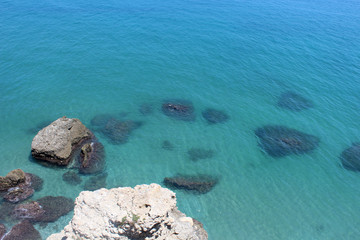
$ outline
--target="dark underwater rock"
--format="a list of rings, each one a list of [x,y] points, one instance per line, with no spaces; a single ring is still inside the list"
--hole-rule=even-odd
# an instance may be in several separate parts
[[[179,176],[172,177],[168,177],[164,178],[164,182],[165,186],[171,189],[182,189],[190,191],[196,193],[203,194],[208,192],[217,184],[218,180],[218,179],[211,176],[205,175],[177,175]]]
[[[202,112],[202,116],[206,119],[209,124],[213,124],[226,122],[229,118],[229,117],[225,112],[218,110],[210,108],[209,108]]]
[[[284,126],[272,125],[268,125],[263,127],[262,127],[255,130],[255,134],[259,139],[260,145],[264,151],[273,157],[281,157],[292,154],[301,154],[309,152],[315,149],[319,144],[320,140],[318,137],[295,130]]]
[[[40,218],[45,214],[45,210],[43,208],[38,202],[34,201],[26,203],[22,204],[16,205],[12,212],[12,216],[17,219],[27,219],[31,221],[35,221]]]
[[[41,240],[41,236],[40,234],[34,227],[29,220],[25,220],[19,223],[14,226],[13,226],[9,233],[6,234],[2,240]]]
[[[210,149],[196,148],[191,148],[188,152],[189,157],[192,161],[196,161],[200,159],[212,158],[214,155],[214,151]]]
[[[112,118],[107,122],[105,126],[101,131],[112,143],[117,144],[123,144],[127,142],[129,137],[132,132],[133,131],[138,128],[142,125],[142,122],[140,122],[129,120],[122,121],[117,119]]]
[[[0,205],[0,222],[11,222],[13,219],[10,218],[13,210],[16,205],[9,202],[2,202]]]
[[[104,127],[110,119],[115,118],[113,115],[109,114],[100,114],[98,115],[97,115],[93,118],[91,120],[91,125],[97,127]]]
[[[67,184],[72,185],[77,185],[81,183],[82,181],[79,175],[74,171],[69,171],[65,173],[62,176],[63,182],[64,180]]]
[[[93,191],[102,188],[106,188],[106,181],[108,173],[103,173],[91,177],[85,182],[84,186],[84,190]]]
[[[73,210],[74,206],[74,202],[72,199],[61,196],[53,197],[55,196],[47,196],[37,200],[37,201],[45,212],[44,214],[34,219],[35,221],[44,222],[53,222],[55,221],[62,216],[66,215],[68,213]]]
[[[42,187],[43,187],[43,179],[42,179],[38,176],[34,174],[30,173],[25,173],[28,175],[29,175],[31,183],[31,187],[36,191],[41,191]]]
[[[171,142],[167,140],[166,140],[162,142],[162,149],[172,151],[174,148],[173,144]]]
[[[340,158],[342,165],[345,169],[353,171],[360,171],[360,143],[356,143],[351,146],[351,147],[346,149],[341,153]]]
[[[4,236],[6,232],[6,228],[5,225],[1,224],[0,225],[0,239]]]
[[[84,144],[81,149],[80,156],[80,161],[79,172],[83,174],[90,174],[102,172],[104,170],[105,162],[105,153],[104,146],[99,142],[95,141],[93,142]]]
[[[153,109],[154,110],[152,105],[147,103],[145,103],[141,105],[139,109],[139,112],[144,115],[149,115],[153,113]]]
[[[281,95],[278,101],[278,106],[289,110],[296,111],[300,111],[306,109],[311,108],[315,105],[313,105],[312,101],[309,100],[296,93],[289,91],[282,94]]]
[[[190,101],[182,100],[170,100],[172,101],[167,101],[162,104],[162,112],[166,115],[172,118],[185,121],[194,121],[195,119],[195,114],[193,105]]]

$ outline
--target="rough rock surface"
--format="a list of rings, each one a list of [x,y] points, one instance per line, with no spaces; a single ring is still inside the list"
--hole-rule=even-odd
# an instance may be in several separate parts
[[[92,132],[83,125],[79,119],[74,119],[63,117],[53,122],[48,126],[39,131],[32,141],[32,146],[31,152],[33,157],[37,159],[46,161],[60,165],[67,165],[71,158],[74,149],[84,140],[89,139],[93,136]]]
[[[23,221],[13,227],[12,228],[2,239],[3,240],[41,240],[41,238],[40,234],[27,219]]]
[[[25,182],[25,173],[20,169],[15,169],[10,172],[4,177],[0,176],[0,191],[4,191],[14,187],[23,182]]]
[[[176,206],[176,200],[175,193],[156,184],[149,185],[139,185],[134,188],[124,188],[102,189],[92,192],[87,191],[81,192],[75,203],[74,217],[61,233],[51,235],[47,240],[76,239],[90,239],[94,240],[107,239],[121,240],[132,239],[154,239],[165,240],[185,239],[200,240],[208,238],[206,232],[199,222],[189,217],[179,211]]]
[[[0,224],[0,240],[6,232],[6,229],[4,225],[2,224]]]

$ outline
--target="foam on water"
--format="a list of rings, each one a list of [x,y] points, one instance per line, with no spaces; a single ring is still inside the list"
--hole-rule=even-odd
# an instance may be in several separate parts
[[[126,144],[113,145],[104,136],[96,134],[105,147],[108,177],[107,187],[130,186],[155,182],[162,184],[163,178],[178,174],[209,174],[219,177],[219,183],[207,194],[197,195],[176,191],[180,210],[204,223],[211,239],[357,239],[359,234],[360,215],[360,174],[343,169],[340,165],[339,154],[354,142],[360,142],[359,82],[360,68],[360,4],[355,1],[338,2],[334,1],[174,1],[168,2],[139,0],[101,3],[95,1],[69,2],[0,1],[0,106],[2,115],[0,122],[1,176],[17,167],[40,176],[45,180],[43,190],[35,194],[33,200],[48,195],[76,198],[88,177],[84,176],[80,186],[71,186],[62,181],[62,174],[68,170],[47,168],[29,160],[31,141],[35,134],[27,131],[43,121],[51,121],[63,116],[79,118],[89,128],[91,119],[99,113],[126,114],[126,119],[142,121],[143,125],[134,131]],[[319,147],[308,154],[273,158],[262,152],[253,130],[268,124],[286,126],[320,137]],[[160,111],[163,100],[176,98],[193,101],[197,121],[185,122],[167,117]],[[277,106],[278,96],[287,91],[293,91],[312,101],[315,106],[297,113]],[[222,124],[209,125],[200,113],[209,107],[227,112],[230,119]],[[71,218],[70,214],[44,227],[36,226],[44,237],[61,230]],[[213,158],[190,161],[187,151],[194,147],[214,150]],[[138,108],[145,103],[154,107],[153,114],[142,115]],[[174,147],[172,152],[161,148],[164,140],[170,141]]]

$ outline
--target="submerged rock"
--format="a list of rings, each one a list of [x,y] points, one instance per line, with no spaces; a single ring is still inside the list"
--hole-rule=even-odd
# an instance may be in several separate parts
[[[153,109],[154,110],[152,105],[147,103],[145,103],[141,105],[139,109],[139,112],[144,115],[149,115],[153,113]]]
[[[31,187],[36,191],[41,191],[41,190],[43,186],[43,179],[42,179],[38,176],[35,174],[30,173],[26,173],[30,178],[31,183]]]
[[[107,173],[103,173],[91,177],[85,182],[84,187],[85,190],[93,191],[101,188],[105,188],[106,186]]]
[[[47,240],[81,239],[85,240],[118,239],[129,240],[142,239],[191,240],[206,240],[208,237],[206,232],[199,222],[189,217],[179,211],[176,206],[176,196],[173,192],[156,184],[149,185],[139,185],[134,188],[125,188],[103,189],[93,192],[81,192],[75,203],[74,216],[69,224],[60,233],[51,235]]]
[[[36,221],[36,220],[41,218],[45,213],[45,211],[41,205],[37,202],[35,201],[27,203],[17,205],[12,212],[12,216],[17,219],[27,219],[31,221]]]
[[[195,114],[193,105],[190,101],[182,100],[170,100],[172,101],[167,101],[162,104],[162,112],[166,115],[172,118],[185,121],[194,121],[195,119]]]
[[[37,200],[37,201],[44,211],[44,215],[40,215],[36,218],[34,218],[35,221],[42,222],[53,222],[55,221],[62,216],[66,215],[68,213],[73,210],[74,206],[74,203],[72,199],[61,196],[47,196]]]
[[[105,154],[104,147],[100,142],[94,141],[93,141],[82,146],[80,154],[80,161],[79,172],[83,174],[90,174],[102,172],[104,170],[105,162]]]
[[[113,144],[123,144],[127,142],[130,135],[135,129],[139,128],[142,124],[142,122],[138,122],[129,120],[123,121],[116,119],[110,119],[105,126],[101,131]]]
[[[5,191],[9,189],[17,186],[21,183],[25,182],[26,179],[25,174],[21,169],[15,169],[10,172],[4,177],[0,176],[0,191]]]
[[[314,106],[313,103],[309,100],[296,93],[289,91],[282,94],[281,95],[278,101],[278,106],[289,110],[296,111],[300,111],[306,109],[311,108]]]
[[[320,141],[318,137],[298,131],[294,129],[288,128],[284,126],[268,125],[255,130],[255,135],[259,138],[260,142],[260,146],[264,149],[266,153],[273,157],[281,157],[286,156],[292,154],[301,154],[309,152],[313,150],[318,146]]]
[[[353,171],[360,171],[360,143],[356,143],[351,146],[351,147],[346,149],[341,153],[340,158],[342,165],[345,169]]]
[[[110,120],[116,117],[112,116],[114,115],[108,114],[101,114],[97,115],[91,119],[91,125],[97,127],[104,127],[107,123]]]
[[[210,149],[196,148],[191,148],[188,152],[189,157],[192,161],[196,161],[200,159],[212,158],[214,155],[214,151]]]
[[[32,196],[34,192],[34,189],[28,186],[22,186],[24,187],[18,186],[20,187],[9,188],[5,196],[4,197],[5,200],[12,203],[16,203],[24,200]]]
[[[182,189],[197,193],[203,194],[208,192],[211,191],[214,186],[218,183],[218,179],[214,177],[206,175],[179,175],[177,176],[164,178],[164,183],[166,187],[173,189]]]
[[[6,232],[6,228],[5,225],[1,224],[0,225],[0,239],[4,236]]]
[[[7,202],[2,202],[0,205],[0,222],[10,222],[14,220],[11,217],[12,214],[11,214],[13,210],[16,205],[16,204],[11,203]]]
[[[218,110],[210,108],[209,108],[202,112],[202,116],[206,119],[209,124],[213,124],[226,122],[229,118],[229,117],[225,112]]]
[[[63,181],[64,181],[70,185],[77,185],[81,183],[82,181],[79,175],[74,171],[69,171],[65,173],[62,176]]]
[[[173,144],[171,142],[167,140],[166,140],[162,142],[162,149],[172,151],[174,148]]]
[[[24,220],[18,224],[12,227],[12,229],[1,239],[4,240],[41,240],[41,238],[40,234],[28,220]]]
[[[85,127],[80,121],[79,119],[73,119],[64,117],[58,119],[50,124],[50,125],[42,129],[34,138],[32,142],[32,146],[31,152],[33,157],[39,160],[47,161],[53,163],[60,165],[67,165],[71,159],[72,154],[74,149],[79,146],[79,144],[85,140],[92,138],[93,136],[92,132]]]

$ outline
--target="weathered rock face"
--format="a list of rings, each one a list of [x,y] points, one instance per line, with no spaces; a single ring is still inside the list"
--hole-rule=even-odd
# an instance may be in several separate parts
[[[82,146],[80,156],[80,163],[79,172],[83,174],[92,174],[102,172],[104,168],[105,164],[105,155],[104,146],[99,142],[90,142],[92,143],[87,143]]]
[[[202,240],[208,238],[207,233],[199,222],[189,217],[179,211],[176,206],[176,198],[173,192],[156,184],[150,185],[139,185],[134,188],[125,187],[127,188],[102,189],[92,192],[81,192],[75,203],[74,217],[61,233],[51,235],[47,240],[76,239],[90,239],[94,240],[107,239],[121,240],[134,239],[140,239],[179,240],[183,239]]]
[[[37,159],[46,161],[60,165],[67,165],[71,158],[74,149],[84,140],[89,139],[93,136],[92,132],[83,125],[79,119],[73,119],[64,117],[60,118],[53,122],[48,126],[39,131],[32,141],[32,147],[31,152],[33,157]]]
[[[41,238],[40,234],[27,219],[23,221],[13,227],[12,228],[2,239],[3,240],[41,240]]]
[[[16,169],[9,172],[5,177],[1,177],[0,175],[0,191],[4,191],[14,187],[23,182],[25,182],[25,173],[20,169]]]

